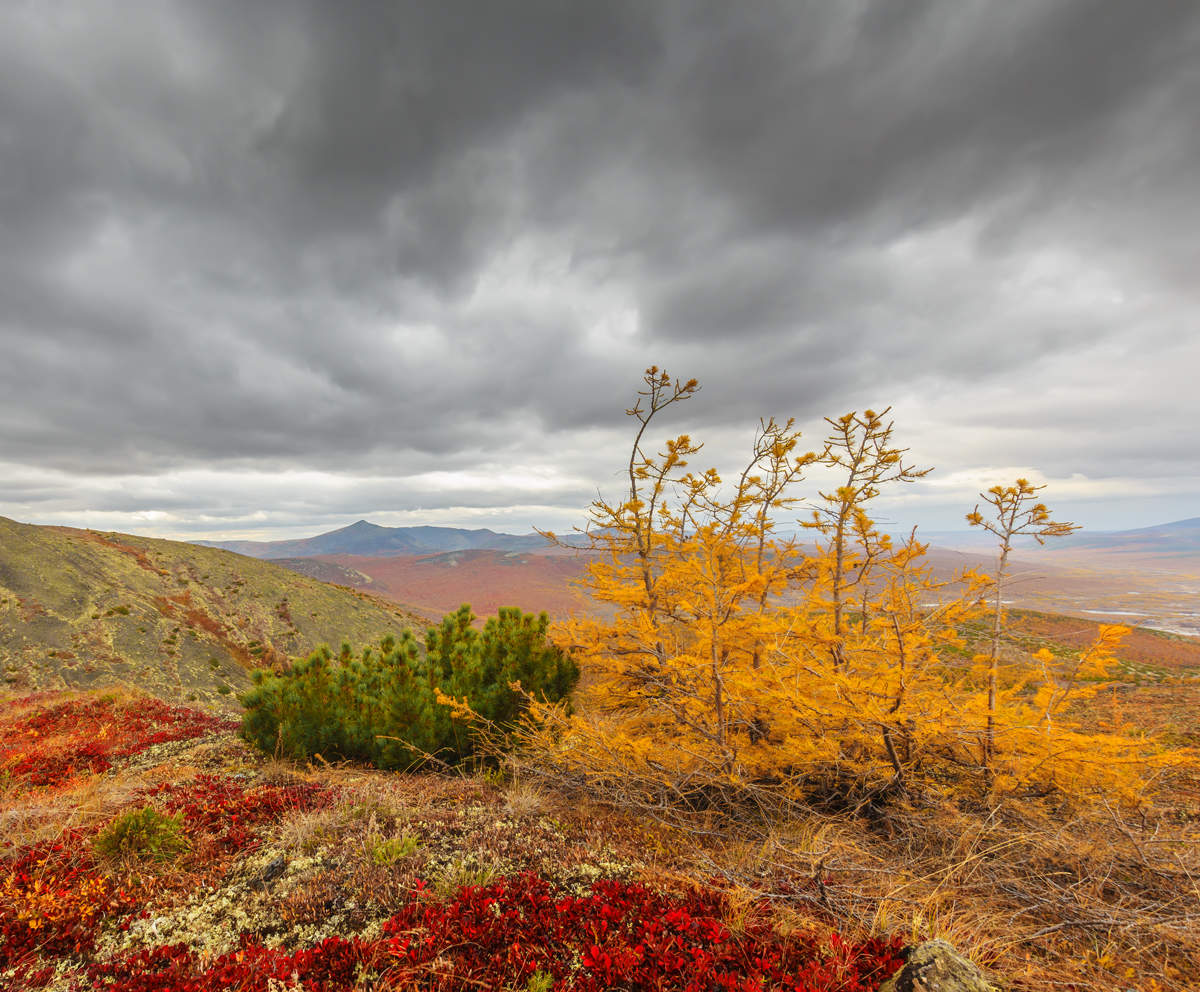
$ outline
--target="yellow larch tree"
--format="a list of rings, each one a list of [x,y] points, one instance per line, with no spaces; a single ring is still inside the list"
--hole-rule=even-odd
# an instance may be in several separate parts
[[[745,468],[727,485],[716,470],[694,471],[687,463],[702,447],[686,433],[648,450],[646,436],[656,415],[696,393],[696,381],[680,382],[654,366],[629,415],[639,423],[628,463],[628,488],[620,501],[595,500],[586,533],[591,557],[584,585],[596,609],[556,627],[553,638],[578,659],[584,674],[574,711],[533,701],[523,736],[527,756],[582,785],[694,806],[766,789],[780,796],[878,797],[917,791],[1102,788],[1131,797],[1147,764],[1144,743],[1116,735],[1085,735],[1067,714],[1068,705],[1100,684],[1121,631],[1107,628],[1097,645],[1074,660],[1037,654],[1002,679],[994,663],[982,689],[959,632],[980,615],[988,579],[967,572],[953,581],[936,581],[915,532],[899,542],[880,532],[866,510],[883,486],[917,480],[929,470],[907,466],[884,411],[838,417],[821,452],[803,452],[793,421],[761,420]],[[818,462],[845,473],[799,532],[818,536],[816,549],[776,530],[775,519],[796,507],[795,484]],[[1048,533],[1060,527],[1040,508],[1003,509],[999,533]],[[1004,508],[1007,490],[992,491]]]
[[[588,534],[594,557],[588,568],[588,591],[610,619],[582,617],[560,629],[559,638],[590,672],[588,713],[615,731],[605,746],[634,760],[669,739],[675,762],[683,769],[735,780],[763,771],[753,749],[764,739],[773,708],[761,692],[767,681],[757,675],[766,655],[787,633],[775,601],[784,593],[799,556],[797,543],[774,536],[774,513],[790,505],[787,489],[817,456],[796,453],[799,436],[792,423],[760,422],[750,458],[728,497],[721,497],[722,481],[716,471],[688,472],[687,458],[700,449],[686,434],[670,440],[654,455],[641,446],[646,428],[657,412],[695,392],[695,382],[681,383],[652,367],[636,405],[626,412],[640,422],[628,465],[629,489],[618,504],[599,499],[593,503]]]
[[[1021,536],[1032,536],[1040,546],[1050,537],[1066,536],[1079,529],[1077,524],[1053,520],[1046,505],[1036,500],[1037,493],[1046,487],[1034,485],[1024,478],[1018,478],[1012,486],[995,485],[979,496],[995,511],[993,518],[985,518],[977,505],[965,518],[970,525],[983,528],[998,539],[999,554],[994,578],[992,628],[989,651],[986,657],[988,688],[987,723],[981,749],[981,763],[989,775],[994,755],[1000,643],[1004,625],[1003,592],[1013,540]]]
[[[843,641],[847,623],[848,600],[857,591],[864,602],[870,587],[870,574],[879,556],[890,551],[890,540],[878,533],[865,509],[880,493],[883,485],[916,481],[929,473],[931,468],[917,469],[902,462],[907,449],[890,447],[893,423],[885,420],[891,407],[877,413],[869,408],[860,415],[855,411],[826,421],[832,429],[819,462],[844,473],[839,485],[830,492],[819,492],[821,500],[804,526],[817,530],[822,536],[827,559],[829,612],[832,628],[832,651],[836,668],[845,663]],[[864,621],[868,613],[865,606],[860,610],[860,622]]]

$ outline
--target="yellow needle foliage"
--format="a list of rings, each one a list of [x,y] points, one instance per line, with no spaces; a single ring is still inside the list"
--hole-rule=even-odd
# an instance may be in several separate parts
[[[761,421],[746,468],[727,485],[714,469],[694,473],[687,464],[701,446],[684,434],[649,452],[644,439],[653,417],[699,389],[651,367],[636,404],[626,412],[639,424],[627,467],[628,489],[621,502],[594,501],[588,533],[592,555],[585,585],[598,609],[557,627],[554,640],[576,657],[585,673],[575,711],[534,703],[524,745],[582,785],[641,791],[643,798],[707,805],[752,786],[767,786],[785,796],[859,799],[906,793],[970,789],[1081,794],[1097,788],[1121,799],[1136,799],[1150,764],[1145,741],[1120,736],[1084,734],[1070,719],[1069,702],[1097,689],[1107,675],[1123,628],[1105,627],[1097,644],[1068,665],[1043,652],[1022,664],[1000,665],[996,651],[972,659],[959,638],[964,625],[979,618],[993,581],[968,573],[952,584],[935,581],[915,534],[899,543],[878,531],[866,510],[885,484],[911,482],[929,471],[904,465],[904,449],[894,448],[886,410],[828,420],[832,430],[821,451],[802,452],[793,422]],[[841,485],[823,493],[805,527],[817,546],[777,534],[774,519],[796,506],[792,490],[814,464],[841,474]]]

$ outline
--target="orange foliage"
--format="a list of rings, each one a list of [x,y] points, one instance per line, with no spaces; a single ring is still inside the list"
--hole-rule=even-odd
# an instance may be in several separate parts
[[[768,783],[788,795],[878,795],[968,787],[1029,793],[1100,790],[1134,800],[1153,761],[1141,739],[1082,734],[1066,716],[1066,702],[1095,690],[1109,669],[1122,628],[1103,628],[1099,641],[1065,668],[1044,655],[1002,671],[989,661],[983,672],[964,659],[957,630],[978,615],[989,580],[968,573],[953,587],[934,581],[915,534],[900,543],[877,530],[866,509],[885,484],[916,479],[928,472],[905,465],[884,411],[834,418],[822,452],[801,453],[794,422],[761,421],[750,459],[731,487],[713,470],[689,472],[687,460],[701,448],[688,434],[668,440],[660,452],[648,454],[643,439],[655,415],[698,389],[651,367],[630,415],[639,423],[627,468],[629,490],[619,503],[598,498],[591,507],[591,561],[585,586],[593,598],[612,607],[613,616],[578,618],[558,628],[557,642],[580,658],[587,688],[575,712],[538,705],[525,739],[538,755],[591,782],[633,783],[692,802],[710,803],[714,791]],[[825,494],[805,526],[818,537],[815,551],[777,532],[773,517],[794,507],[793,487],[815,463],[842,474],[841,484]]]

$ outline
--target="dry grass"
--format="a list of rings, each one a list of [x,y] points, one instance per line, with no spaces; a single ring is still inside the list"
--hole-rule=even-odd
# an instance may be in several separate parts
[[[721,879],[745,901],[764,897],[777,905],[784,927],[842,933],[849,939],[898,933],[910,940],[944,938],[1016,988],[1191,992],[1200,986],[1200,825],[1193,781],[1181,776],[1164,784],[1157,801],[1134,814],[1120,811],[1102,795],[1073,805],[1012,798],[991,803],[930,798],[831,813],[762,794],[740,807],[690,813],[637,793],[631,782],[608,793],[608,808],[581,802],[577,815],[596,821],[614,849],[656,857],[656,878]],[[556,803],[565,809],[591,792],[580,783],[559,779]],[[545,794],[554,795],[554,776],[543,767],[540,784]]]
[[[504,793],[505,808],[507,812],[519,817],[535,816],[546,811],[549,803],[546,795],[534,785],[517,780],[509,784]]]
[[[12,789],[0,796],[0,836],[10,850],[45,841],[57,841],[73,829],[89,827],[106,822],[128,805],[132,796],[150,783],[141,774],[124,772],[108,776],[92,776],[55,791],[39,794],[32,803],[28,794]]]
[[[276,835],[277,843],[286,850],[310,854],[337,839],[345,823],[343,811],[335,807],[329,807],[313,810],[299,810],[284,817],[278,826]]]

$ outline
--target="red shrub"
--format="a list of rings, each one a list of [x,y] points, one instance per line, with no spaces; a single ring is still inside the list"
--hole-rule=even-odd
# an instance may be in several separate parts
[[[557,988],[594,992],[616,986],[649,990],[740,990],[783,989],[849,992],[874,988],[900,966],[899,944],[873,941],[857,947],[835,939],[827,948],[806,937],[778,937],[763,915],[748,917],[741,932],[734,936],[722,922],[725,906],[723,894],[710,890],[679,897],[624,883],[599,882],[587,897],[561,896],[536,876],[523,875],[484,887],[464,889],[454,901],[445,904],[409,905],[385,925],[399,973],[424,988],[449,990],[467,985],[500,989],[506,981],[524,981],[537,970],[554,976]]]
[[[14,756],[12,752],[17,749],[5,748],[6,753],[0,756],[0,766],[14,778],[35,786],[54,786],[64,783],[79,774],[104,772],[112,766],[108,759],[109,749],[106,742],[94,739],[83,743],[69,742],[61,743],[57,746],[29,746]]]
[[[186,833],[204,842],[209,849],[228,853],[252,849],[261,843],[255,831],[264,825],[278,821],[289,812],[310,810],[328,805],[335,794],[327,788],[307,783],[295,785],[265,785],[249,788],[235,780],[219,776],[202,774],[186,782],[159,785],[143,792],[146,797],[157,797],[169,812],[182,813]]]
[[[294,974],[299,976],[307,992],[334,992],[365,987],[359,980],[364,970],[377,965],[378,947],[355,940],[332,937],[312,948],[294,952],[266,948],[246,939],[238,951],[221,956],[205,967],[184,945],[173,945],[142,951],[116,962],[94,965],[88,969],[94,989],[115,992],[221,992],[236,988],[244,992],[266,992],[272,985],[287,984]]]
[[[122,916],[133,909],[132,903],[113,878],[101,870],[92,857],[82,834],[73,831],[57,842],[34,845],[15,857],[0,860],[0,966],[8,966],[39,954],[45,957],[86,954],[92,948],[98,928],[106,919]]]
[[[135,755],[155,744],[190,739],[216,731],[236,728],[236,723],[146,697],[123,701],[108,697],[62,700],[4,721],[5,746],[0,749],[0,770],[30,786],[59,786],[78,774],[99,773],[111,768],[114,760]],[[22,701],[26,706],[32,698],[39,702],[52,702],[44,697],[29,697]]]
[[[35,961],[19,962],[9,967],[5,972],[5,992],[30,992],[43,989],[50,983],[55,973],[55,968]]]
[[[900,967],[899,943],[874,940],[855,946],[836,939],[824,947],[809,937],[779,937],[762,917],[749,919],[743,931],[734,936],[722,922],[723,896],[712,891],[673,896],[622,883],[601,882],[584,898],[558,893],[536,876],[523,875],[486,886],[465,888],[449,902],[413,901],[385,924],[383,937],[372,941],[336,937],[296,953],[266,948],[246,937],[241,948],[206,965],[182,945],[158,948],[90,968],[94,989],[112,992],[149,992],[167,988],[193,992],[207,992],[234,987],[251,992],[266,992],[270,982],[297,977],[313,992],[332,992],[356,988],[446,990],[520,988],[537,972],[553,977],[555,989],[595,992],[613,987],[650,992],[762,992],[767,989],[797,992],[861,992],[874,989]]]

